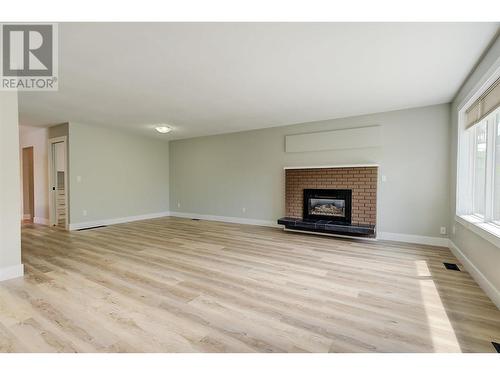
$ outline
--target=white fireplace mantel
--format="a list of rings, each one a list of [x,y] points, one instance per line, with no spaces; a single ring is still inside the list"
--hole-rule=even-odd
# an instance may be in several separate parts
[[[377,164],[345,164],[341,165],[331,165],[311,166],[286,166],[282,169],[288,170],[286,169],[312,169],[333,168],[348,168],[369,167],[379,167],[379,165]]]

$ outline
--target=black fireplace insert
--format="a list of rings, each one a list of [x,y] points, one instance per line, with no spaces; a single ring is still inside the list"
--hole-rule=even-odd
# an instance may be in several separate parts
[[[347,224],[351,224],[352,190],[346,189],[304,189],[303,214],[303,220],[313,221],[326,220],[337,223]]]

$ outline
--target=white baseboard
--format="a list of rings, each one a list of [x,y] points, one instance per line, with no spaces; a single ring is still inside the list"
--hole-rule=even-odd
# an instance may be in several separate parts
[[[49,219],[45,218],[38,217],[34,217],[34,220],[33,220],[35,224],[45,225],[49,225]]]
[[[24,268],[23,264],[18,264],[20,265],[11,266],[3,268],[0,269],[0,281],[3,281],[15,278],[22,277],[24,274]]]
[[[253,219],[234,217],[219,216],[193,213],[179,212],[171,211],[170,216],[185,218],[187,218],[226,222],[231,223],[276,227],[280,228],[284,226],[278,224],[274,221]],[[422,244],[436,246],[448,247],[448,238],[432,237],[415,235],[384,232],[377,233],[377,239]],[[355,238],[357,237],[346,236],[350,238]],[[321,234],[316,232],[310,232],[316,234]]]
[[[69,226],[69,230],[76,230],[106,225],[111,225],[124,223],[143,220],[158,218],[163,217],[170,216],[170,212],[166,211],[157,213],[147,214],[125,217],[109,219],[105,219],[85,222],[77,223],[71,223]]]
[[[386,232],[377,232],[377,239],[381,240],[385,240],[403,242],[421,244],[435,246],[448,247],[448,241],[449,241],[447,237],[434,237],[417,235],[396,233]]]
[[[216,221],[232,223],[254,225],[260,226],[277,227],[282,227],[274,221],[244,218],[236,217],[219,216],[202,214],[193,213],[179,212],[171,211],[170,216],[185,218],[198,219],[212,221]]]
[[[500,309],[500,292],[487,278],[467,257],[450,239],[448,245],[451,251],[478,284],[481,288],[489,297],[496,306]]]

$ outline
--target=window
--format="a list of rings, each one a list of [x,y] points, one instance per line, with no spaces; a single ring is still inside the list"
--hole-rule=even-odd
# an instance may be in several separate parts
[[[493,120],[493,124],[495,137],[495,146],[494,152],[495,156],[494,171],[493,170],[494,178],[494,183],[493,210],[493,221],[498,225],[500,225],[500,113],[498,109],[497,112]]]
[[[464,131],[461,136],[460,149],[459,170],[457,215],[471,223],[479,226],[500,237],[500,106]]]
[[[468,136],[473,138],[473,153],[472,158],[473,168],[473,214],[483,217],[485,216],[485,208],[486,204],[485,200],[486,190],[486,160],[487,138],[487,122],[483,121],[467,131],[471,134]]]
[[[456,220],[469,229],[491,242],[500,248],[500,79],[498,73],[485,84],[486,89],[474,96],[459,114],[459,118],[457,174],[457,199]]]

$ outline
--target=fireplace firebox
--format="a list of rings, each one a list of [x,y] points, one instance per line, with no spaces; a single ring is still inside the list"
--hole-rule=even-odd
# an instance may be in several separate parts
[[[352,191],[348,189],[304,189],[303,214],[303,220],[312,221],[326,220],[332,222],[342,224],[351,224]]]

